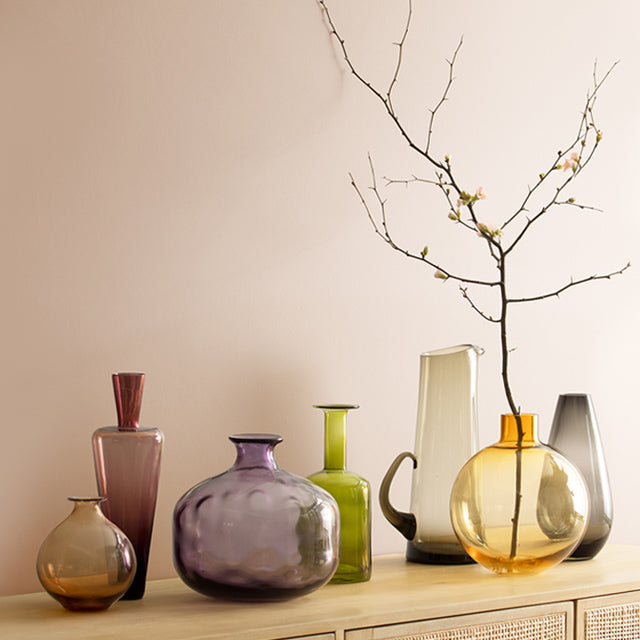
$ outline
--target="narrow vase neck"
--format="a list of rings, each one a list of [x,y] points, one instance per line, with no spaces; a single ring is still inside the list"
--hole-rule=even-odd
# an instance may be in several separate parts
[[[346,418],[347,412],[351,409],[359,408],[356,405],[317,405],[316,408],[322,409],[324,413],[324,470],[342,470],[346,469]]]
[[[265,468],[274,470],[279,469],[274,456],[274,449],[277,444],[283,440],[279,435],[264,434],[241,434],[228,437],[234,444],[236,448],[236,460],[233,468]]]
[[[511,414],[505,414],[501,416],[501,429],[500,446],[517,447],[519,439],[518,418],[519,416],[522,430],[522,438],[520,443],[522,447],[528,447],[535,446],[539,444],[537,437],[537,414],[521,414],[518,416]]]
[[[75,518],[92,518],[96,516],[103,517],[103,514],[99,505],[106,500],[102,497],[70,497],[67,499],[73,503],[73,508],[72,513]]]
[[[141,373],[115,373],[112,377],[118,420],[118,429],[121,431],[134,431],[138,430],[139,424],[139,420],[145,376]]]

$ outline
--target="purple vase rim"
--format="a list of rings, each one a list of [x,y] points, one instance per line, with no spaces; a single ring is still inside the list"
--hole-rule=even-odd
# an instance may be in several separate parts
[[[316,404],[312,407],[324,410],[345,410],[358,409],[360,405],[356,404],[341,404]]]
[[[277,434],[255,433],[243,433],[239,434],[234,434],[229,436],[229,440],[235,443],[242,443],[271,444],[275,445],[283,441],[283,437]]]

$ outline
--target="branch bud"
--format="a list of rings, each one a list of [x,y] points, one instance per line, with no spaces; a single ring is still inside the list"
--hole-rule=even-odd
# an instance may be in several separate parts
[[[428,246],[426,246],[422,249],[421,254],[422,258],[425,258],[427,255],[429,251],[429,250]]]
[[[439,269],[435,271],[434,276],[435,278],[440,279],[444,281],[448,279],[448,276],[440,270]]]
[[[463,205],[465,206],[471,203],[473,199],[473,196],[467,192],[466,191],[462,191],[459,196],[459,202]]]

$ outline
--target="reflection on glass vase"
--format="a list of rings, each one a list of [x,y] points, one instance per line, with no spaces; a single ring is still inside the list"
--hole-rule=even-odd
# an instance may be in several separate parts
[[[500,442],[483,449],[470,459],[461,470],[453,486],[451,497],[451,517],[454,528],[463,546],[475,561],[498,574],[539,573],[563,561],[578,544],[586,527],[589,508],[587,489],[579,470],[555,450],[539,443],[536,436],[537,416],[530,414],[502,415]]]
[[[74,505],[71,514],[50,533],[41,545],[36,563],[39,580],[46,591],[67,609],[73,611],[94,611],[106,609],[123,596],[133,580],[136,568],[136,559],[132,545],[122,531],[105,518],[99,506],[103,498],[69,497]]]
[[[340,514],[340,562],[331,582],[336,583],[349,583],[367,581],[371,575],[371,532],[370,509],[370,483],[360,476],[346,469],[346,415],[349,410],[358,408],[358,405],[315,405],[324,411],[324,469],[310,476],[309,480],[323,488],[334,497],[338,505]]]
[[[594,558],[604,546],[611,532],[613,516],[613,503],[606,464],[596,416],[591,397],[587,394],[562,394],[558,398],[548,444],[568,458],[581,472],[585,480],[589,494],[590,502],[589,518],[585,532],[579,544],[569,557],[570,559],[583,560]]]

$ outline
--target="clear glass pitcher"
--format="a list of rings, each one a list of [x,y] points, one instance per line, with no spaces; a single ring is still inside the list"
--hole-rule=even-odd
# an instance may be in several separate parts
[[[407,559],[416,562],[439,564],[460,564],[472,561],[458,541],[450,521],[449,502],[452,487],[458,473],[465,463],[478,449],[477,404],[478,359],[485,351],[476,345],[458,345],[421,354],[415,452],[402,452],[394,459],[381,484],[379,498],[383,514],[408,540]],[[410,513],[399,512],[390,503],[389,492],[392,481],[400,465],[407,457],[413,461]]]

